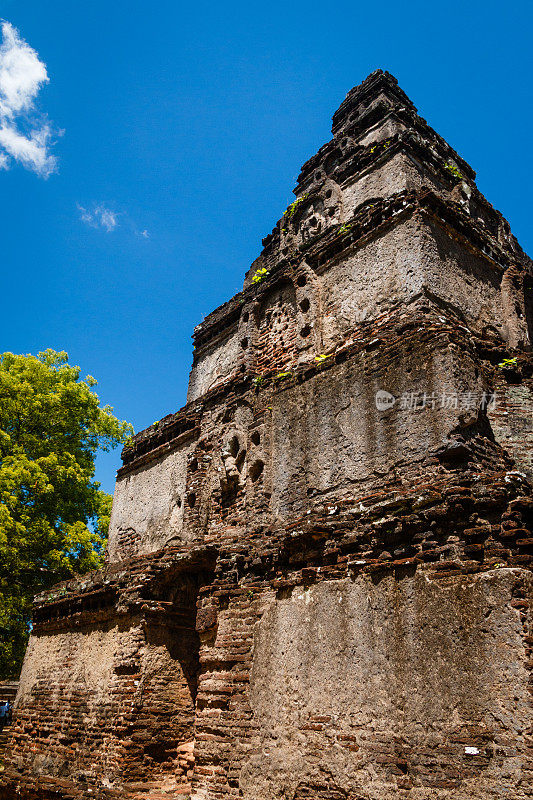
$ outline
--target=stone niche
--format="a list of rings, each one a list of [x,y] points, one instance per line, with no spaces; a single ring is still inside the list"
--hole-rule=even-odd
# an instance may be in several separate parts
[[[108,554],[109,561],[117,561],[124,558],[153,552],[170,543],[183,543],[189,540],[183,524],[186,501],[187,472],[194,443],[189,442],[170,453],[154,460],[149,464],[118,478],[115,489],[109,533]]]
[[[436,580],[421,573],[375,579],[368,576],[298,587],[272,602],[256,626],[250,698],[256,733],[252,743],[255,753],[244,766],[240,776],[241,796],[246,800],[310,800],[318,798],[381,800],[385,797],[423,799],[452,797],[456,800],[509,796],[516,800],[531,796],[527,773],[522,770],[527,748],[527,732],[531,722],[525,635],[519,613],[512,603],[516,595],[532,594],[532,577],[528,570],[504,569],[473,576]]]

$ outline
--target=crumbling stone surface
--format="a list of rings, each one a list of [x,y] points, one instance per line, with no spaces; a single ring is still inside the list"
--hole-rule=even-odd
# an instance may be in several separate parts
[[[302,167],[293,202],[278,222],[246,276],[243,291],[209,315],[194,333],[195,348],[187,406],[135,436],[117,476],[106,568],[63,584],[35,600],[34,627],[22,674],[0,798],[83,800],[190,798],[194,800],[333,800],[527,798],[533,796],[531,741],[533,458],[532,264],[513,237],[507,222],[476,189],[474,172],[421,117],[391,75],[378,71],[351,92],[333,117],[333,138]]]
[[[504,792],[526,797],[528,789],[522,773],[522,761],[526,755],[530,711],[524,650],[524,634],[518,610],[512,604],[516,593],[529,594],[532,574],[520,569],[501,569],[481,574],[441,580],[419,571],[412,575],[362,576],[295,588],[283,598],[273,598],[256,627],[253,666],[250,679],[250,704],[257,727],[252,737],[253,749],[240,775],[244,796],[252,798],[282,797],[284,790],[294,797],[313,797],[327,786],[330,796],[352,797],[355,791],[375,799],[393,795],[401,788],[415,798],[437,796],[445,789],[462,798],[497,796]],[[525,689],[516,695],[517,682]]]

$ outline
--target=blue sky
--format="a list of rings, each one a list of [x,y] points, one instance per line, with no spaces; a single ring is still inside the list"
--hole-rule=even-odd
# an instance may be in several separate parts
[[[524,248],[533,253],[529,192],[532,179],[532,8],[530,3],[339,2],[330,5],[314,2],[195,4],[165,0],[155,3],[121,0],[74,3],[70,0],[0,0],[0,16],[20,33],[13,47],[20,48],[31,73],[25,97],[12,93],[9,109],[0,99],[0,188],[2,286],[1,350],[35,353],[48,347],[69,351],[70,361],[98,379],[100,398],[139,430],[184,404],[190,362],[192,329],[207,313],[241,288],[244,273],[261,248],[261,242],[293,197],[291,192],[301,164],[330,138],[331,117],[349,89],[377,67],[392,71],[425,118],[478,172],[478,186],[506,216]],[[112,491],[119,452],[98,458],[97,475],[105,489]],[[24,41],[39,55],[29,60]],[[20,115],[15,107],[28,101]]]

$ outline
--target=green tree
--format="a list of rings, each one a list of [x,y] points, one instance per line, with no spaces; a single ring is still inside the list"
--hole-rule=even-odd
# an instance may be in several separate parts
[[[96,382],[92,376],[80,381],[80,368],[69,365],[67,353],[48,350],[36,356],[5,353],[0,356],[0,678],[18,674],[28,637],[32,598],[35,594],[76,573],[84,573],[101,565],[106,541],[112,497],[102,491],[94,478],[96,452],[100,449],[107,451],[126,440],[134,430],[128,423],[119,421],[108,406],[102,408],[94,388]]]

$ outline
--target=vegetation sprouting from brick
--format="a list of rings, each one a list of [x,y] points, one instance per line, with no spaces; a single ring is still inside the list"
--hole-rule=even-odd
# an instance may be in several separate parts
[[[451,161],[447,161],[444,166],[447,171],[452,175],[459,180],[464,181],[465,179],[464,175],[460,171],[455,164],[454,165]]]
[[[252,283],[257,284],[261,283],[269,274],[269,271],[265,268],[258,268],[252,277]]]
[[[517,365],[517,357],[513,357],[511,358],[504,358],[497,366],[501,369],[514,369]]]
[[[389,148],[391,143],[391,139],[389,138],[372,146],[369,151],[371,154],[378,150],[380,151],[384,151],[388,149]]]
[[[289,205],[285,211],[283,215],[283,220],[290,221],[296,212],[300,204],[306,200],[309,196],[309,193],[304,193]],[[287,228],[285,226],[282,228],[283,232],[286,232]]]

